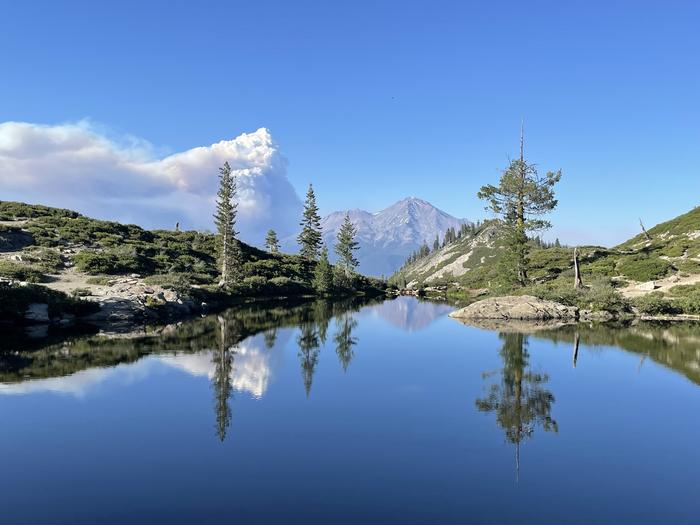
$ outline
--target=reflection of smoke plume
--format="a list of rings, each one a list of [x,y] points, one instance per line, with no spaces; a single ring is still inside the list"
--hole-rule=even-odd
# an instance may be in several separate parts
[[[271,380],[275,366],[275,358],[279,353],[273,350],[284,346],[289,337],[289,330],[277,331],[281,337],[277,337],[272,349],[266,347],[264,333],[249,338],[236,345],[236,352],[232,369],[230,373],[231,385],[236,391],[248,393],[257,398],[263,397]],[[214,374],[212,362],[212,352],[208,351],[203,353],[171,356],[160,356],[159,359],[170,366],[178,368],[194,376],[203,376],[212,379]]]

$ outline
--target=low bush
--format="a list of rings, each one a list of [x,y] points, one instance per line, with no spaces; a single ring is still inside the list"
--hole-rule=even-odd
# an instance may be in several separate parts
[[[112,280],[112,277],[101,275],[99,276],[95,276],[87,278],[86,281],[87,284],[104,286],[108,285],[109,281]]]
[[[23,253],[23,258],[28,262],[44,272],[49,273],[55,272],[63,268],[63,262],[60,254],[56,249],[37,247],[33,247]]]
[[[617,267],[619,272],[633,280],[644,282],[660,278],[666,276],[673,266],[667,261],[657,257],[649,256],[636,255],[622,258]]]
[[[678,313],[678,308],[672,302],[665,298],[663,294],[659,292],[655,292],[633,299],[633,304],[640,313],[651,315],[662,315]]]
[[[21,321],[28,306],[33,303],[43,303],[48,305],[49,316],[53,317],[65,314],[71,314],[77,316],[82,316],[95,312],[100,309],[97,303],[73,298],[61,292],[38,285],[16,286],[11,286],[5,283],[0,283],[0,319],[16,321]]]
[[[0,276],[20,281],[24,281],[32,283],[37,283],[45,281],[45,275],[41,270],[31,265],[5,260],[0,260]]]

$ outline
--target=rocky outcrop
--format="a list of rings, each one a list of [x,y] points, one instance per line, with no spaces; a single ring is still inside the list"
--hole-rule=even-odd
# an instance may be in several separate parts
[[[142,282],[137,275],[126,278],[116,278],[108,282],[108,286],[102,287],[86,299],[97,303],[101,306],[99,311],[85,318],[84,321],[98,326],[111,332],[117,332],[133,329],[133,326],[149,321],[165,321],[181,318],[201,311],[201,305],[197,305],[194,301],[182,298],[176,291],[155,285],[148,285]]]
[[[524,295],[522,296],[508,296],[485,299],[474,303],[464,308],[455,311],[449,314],[452,318],[461,319],[520,320],[533,320],[537,321],[552,320],[577,320],[579,316],[579,308],[568,306],[556,302],[544,300],[531,296]]]

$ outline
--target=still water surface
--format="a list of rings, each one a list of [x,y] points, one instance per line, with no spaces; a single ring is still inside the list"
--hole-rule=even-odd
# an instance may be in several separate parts
[[[700,327],[643,325],[622,328],[577,326],[524,334],[469,327],[446,317],[451,307],[407,298],[370,305],[316,303],[293,307],[239,309],[188,322],[148,338],[121,340],[81,337],[44,347],[28,344],[0,355],[0,455],[0,522],[9,524],[240,523],[366,524],[493,523],[699,523],[700,514]]]

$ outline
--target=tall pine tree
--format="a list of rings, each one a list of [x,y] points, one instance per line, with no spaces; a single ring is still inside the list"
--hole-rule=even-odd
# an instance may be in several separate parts
[[[330,264],[328,257],[328,249],[324,246],[321,251],[320,258],[316,265],[313,282],[314,288],[319,295],[326,295],[331,291],[333,284],[333,278],[332,267]]]
[[[302,220],[300,224],[302,230],[298,236],[298,240],[300,247],[300,254],[305,258],[311,260],[316,260],[319,254],[322,242],[322,238],[320,222],[321,222],[312,185],[310,184],[307,192]]]
[[[214,217],[217,230],[217,243],[219,260],[220,278],[219,286],[227,288],[236,282],[240,276],[242,260],[242,256],[235,229],[237,211],[236,194],[236,183],[229,163],[225,162],[224,166],[220,170],[220,182],[217,197],[216,210]]]
[[[508,168],[503,172],[498,186],[484,185],[477,194],[479,198],[488,202],[486,209],[502,217],[505,226],[507,251],[501,261],[501,277],[509,284],[525,285],[527,281],[527,274],[529,247],[527,232],[548,229],[551,225],[548,221],[536,218],[553,210],[557,204],[554,194],[554,187],[561,177],[561,171],[549,172],[543,177],[539,176],[535,165],[526,163],[524,159],[524,145],[523,132],[521,128],[520,158],[511,162]]]
[[[271,228],[267,233],[265,240],[265,245],[267,250],[272,253],[279,253],[280,247],[278,238],[276,232]]]
[[[359,244],[356,240],[357,231],[354,225],[351,221],[347,213],[345,219],[338,233],[337,240],[334,250],[339,258],[339,263],[343,268],[347,277],[350,276],[359,263],[354,254],[359,248]]]

